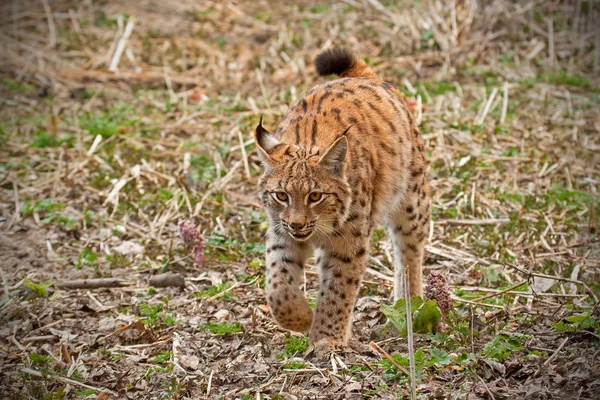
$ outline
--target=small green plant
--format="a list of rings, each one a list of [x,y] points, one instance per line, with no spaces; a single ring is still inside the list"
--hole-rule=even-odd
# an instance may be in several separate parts
[[[206,290],[194,293],[193,297],[205,299],[210,298],[230,288],[232,283],[226,282],[211,286],[211,287]],[[227,292],[220,297],[224,300],[231,300],[232,296],[231,292]]]
[[[309,338],[307,337],[303,337],[301,338],[289,335],[283,339],[285,346],[284,351],[277,356],[278,359],[281,359],[285,357],[294,357],[307,351]]]
[[[27,84],[22,83],[8,77],[3,77],[0,81],[0,85],[11,91],[15,93],[26,94],[31,94],[34,90],[34,86]]]
[[[122,359],[124,354],[122,353],[113,352],[109,350],[101,349],[98,350],[98,355],[100,356],[104,355],[109,357],[114,361],[118,361]]]
[[[411,299],[411,311],[412,315],[414,332],[419,333],[434,333],[437,326],[441,319],[441,312],[434,300],[423,301],[422,297],[416,296]],[[403,337],[407,337],[407,320],[405,300],[400,298],[393,306],[385,305],[381,305],[381,310],[389,319],[393,326],[397,328],[400,333]]]
[[[219,323],[209,322],[198,327],[203,331],[209,331],[216,335],[225,335],[233,333],[241,332],[242,331],[241,327],[238,322],[234,323],[225,322]]]
[[[285,364],[283,368],[285,369],[289,369],[293,370],[302,369],[306,368],[306,365],[304,363],[297,361],[290,361]]]
[[[164,351],[166,352],[161,352],[154,358],[153,363],[157,364],[161,364],[166,362],[170,360],[172,355],[173,354],[169,351]]]
[[[585,313],[573,315],[566,317],[562,320],[552,325],[555,331],[562,333],[565,332],[574,332],[582,330],[590,330],[597,334],[600,334],[600,321],[591,314],[591,310]]]
[[[87,390],[78,391],[74,392],[79,396],[82,397],[86,397],[95,395],[98,392],[94,389],[85,389]]]
[[[486,344],[480,354],[483,356],[499,361],[503,361],[511,356],[515,352],[522,350],[521,344],[522,340],[528,335],[513,333],[512,336],[502,334],[495,337],[492,342]]]
[[[87,115],[82,117],[80,120],[80,125],[82,129],[88,131],[90,135],[94,136],[101,135],[104,139],[120,133],[122,129],[133,125],[137,123],[138,119],[128,119],[127,114],[132,110],[126,105],[121,104],[116,106],[99,116],[95,117]]]
[[[177,324],[177,322],[174,316],[168,313],[163,312],[163,306],[159,304],[153,306],[146,303],[142,303],[138,305],[143,324],[152,326],[162,323],[169,326],[173,326]]]
[[[84,266],[94,266],[97,262],[99,257],[97,253],[92,250],[88,247],[86,247],[79,253],[77,261],[75,265],[78,269]]]
[[[44,298],[48,297],[48,288],[52,286],[54,284],[50,281],[46,281],[38,283],[34,283],[30,278],[26,277],[24,280],[23,285],[35,293],[38,297],[42,297]]]
[[[33,353],[29,354],[28,358],[34,366],[38,366],[42,367],[49,363],[51,361],[51,357],[39,354],[40,353]]]

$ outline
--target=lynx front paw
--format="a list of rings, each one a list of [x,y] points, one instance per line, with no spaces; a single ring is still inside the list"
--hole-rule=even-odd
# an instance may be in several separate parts
[[[314,357],[318,359],[324,359],[329,358],[332,353],[339,351],[344,350],[346,346],[342,341],[337,341],[333,339],[329,338],[322,338],[318,340],[310,343],[307,350],[306,355]]]

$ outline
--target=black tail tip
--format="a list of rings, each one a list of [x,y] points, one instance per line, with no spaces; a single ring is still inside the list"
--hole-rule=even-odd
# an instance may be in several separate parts
[[[346,49],[334,48],[333,49],[329,49],[322,52],[316,57],[314,64],[319,75],[324,76],[335,74],[335,75],[339,75],[351,68],[354,62],[354,57],[352,53]]]

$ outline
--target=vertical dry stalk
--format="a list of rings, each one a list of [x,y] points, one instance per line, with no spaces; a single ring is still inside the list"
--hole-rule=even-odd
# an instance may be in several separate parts
[[[416,375],[414,353],[414,336],[412,323],[412,319],[410,299],[410,293],[408,284],[409,278],[408,280],[409,271],[407,267],[403,275],[404,283],[403,281],[405,299],[406,313],[407,334],[408,348],[410,367],[410,381],[411,399],[416,400]]]
[[[48,47],[53,49],[56,45],[56,30],[52,13],[51,9],[49,5],[48,0],[42,0],[42,3],[47,19],[49,34],[49,38]]]

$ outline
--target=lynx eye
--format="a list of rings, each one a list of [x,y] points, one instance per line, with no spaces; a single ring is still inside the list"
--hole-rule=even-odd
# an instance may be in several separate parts
[[[310,202],[314,202],[313,203],[320,201],[322,198],[322,193],[318,192],[312,192],[311,194],[310,192],[309,198]]]
[[[286,192],[276,192],[275,191],[274,196],[278,201],[283,202],[287,202],[289,197]]]

